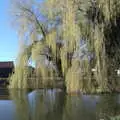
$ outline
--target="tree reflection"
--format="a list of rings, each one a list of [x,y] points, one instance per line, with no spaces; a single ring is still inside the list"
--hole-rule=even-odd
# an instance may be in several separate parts
[[[114,94],[110,95],[110,94],[106,95],[102,95],[100,98],[98,103],[97,104],[97,108],[96,106],[97,110],[96,109],[97,112],[96,113],[100,120],[101,119],[109,120],[111,116],[112,117],[118,115],[120,111],[120,104],[118,102],[118,95]]]
[[[62,120],[63,108],[65,99],[64,96],[65,96],[64,93],[58,90],[36,90],[30,93],[28,93],[22,90],[11,90],[10,93],[13,100],[16,106],[16,112],[17,120],[49,120]]]
[[[90,97],[92,96],[76,95],[78,96],[66,96],[66,102],[64,110],[63,119],[64,120],[95,120],[95,105],[94,107],[95,98]]]
[[[14,89],[11,89],[13,90],[10,90],[10,95],[13,100],[14,104],[15,102],[16,108],[16,116],[15,116],[17,120],[30,120],[29,109],[28,98],[25,90],[16,89],[18,90]]]
[[[63,108],[65,99],[64,98],[64,94],[63,92],[59,92],[55,90],[45,90],[47,91],[43,90],[39,90],[35,92],[35,95],[33,99],[34,103],[33,101],[32,111],[33,110],[32,120],[41,120],[39,119],[46,120],[53,120],[57,119],[58,120],[62,120]]]
[[[39,90],[35,90],[30,93],[27,92],[23,90],[11,90],[10,93],[13,100],[16,106],[16,119],[14,120],[97,120],[101,119],[108,120],[113,119],[117,116],[119,116],[120,108],[119,97],[120,96],[115,94],[101,95],[77,95],[75,96],[65,95],[65,93],[57,89],[50,90],[40,89]]]

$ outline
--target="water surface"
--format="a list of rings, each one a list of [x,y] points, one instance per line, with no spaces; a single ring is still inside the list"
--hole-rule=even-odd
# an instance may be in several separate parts
[[[40,89],[42,90],[35,90],[29,93],[24,91],[25,90],[11,90],[9,94],[10,96],[8,100],[4,97],[5,98],[0,100],[0,120],[101,120],[110,120],[111,117],[115,117],[120,115],[120,94],[92,95],[66,95],[65,93],[58,89],[48,90],[44,90]]]

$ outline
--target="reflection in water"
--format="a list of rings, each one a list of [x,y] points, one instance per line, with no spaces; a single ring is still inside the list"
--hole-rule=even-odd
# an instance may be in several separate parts
[[[40,89],[42,90],[36,90],[30,93],[24,92],[26,91],[17,90],[13,90],[9,93],[11,93],[11,96],[16,106],[16,117],[18,117],[14,120],[98,120],[102,119],[106,120],[110,120],[110,117],[114,117],[119,115],[120,113],[120,108],[119,95],[114,94],[110,95],[83,95],[71,96],[67,95],[63,92],[59,90],[44,90]]]
[[[119,100],[119,96],[115,94],[111,95],[105,95],[101,96],[97,105],[97,116],[98,114],[101,119],[105,119],[105,120],[109,119],[110,115],[112,117],[120,114],[120,107]]]
[[[92,101],[90,101],[84,102],[87,100],[86,97],[87,96],[73,96],[75,97],[71,96],[67,96],[66,104],[65,107],[64,111],[63,120],[95,120],[95,119],[94,112],[95,114],[94,108],[94,104],[93,106]],[[89,100],[91,99],[90,97]],[[92,110],[91,108],[92,106]]]
[[[17,113],[16,112],[17,118],[16,120],[41,120],[56,120],[57,117],[57,120],[62,120],[63,108],[65,99],[64,98],[64,93],[59,91],[53,90],[39,90],[33,91],[33,92],[28,94],[28,96],[27,97],[27,92],[18,90],[17,91],[12,90],[11,92],[11,96],[14,101],[16,105],[16,109]]]
[[[27,96],[26,91],[22,90],[15,90],[17,89],[13,90],[13,88],[10,92],[11,97],[13,100],[16,106],[16,115],[15,113],[16,117],[15,115],[15,120],[30,120],[29,117],[30,117],[29,110],[28,100]]]
[[[12,101],[8,100],[0,100],[0,120],[16,120],[14,119],[15,107]]]
[[[61,120],[63,106],[64,104],[64,96],[62,92],[60,92],[53,90],[52,91],[48,90],[49,91],[41,90],[37,90],[39,91],[35,91],[33,92],[34,96],[33,98],[32,96],[32,103],[31,108],[32,120],[55,120],[53,119],[57,118],[57,120]]]

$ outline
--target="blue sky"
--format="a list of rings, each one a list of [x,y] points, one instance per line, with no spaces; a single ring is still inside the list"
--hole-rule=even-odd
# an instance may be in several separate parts
[[[10,8],[9,5],[9,1],[11,0],[0,0],[0,61],[15,61],[18,53],[18,40],[17,31],[16,33],[15,29],[12,28],[10,21],[9,8]]]

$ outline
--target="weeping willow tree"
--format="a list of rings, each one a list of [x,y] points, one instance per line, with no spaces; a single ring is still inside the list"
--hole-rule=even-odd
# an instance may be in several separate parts
[[[62,32],[62,37],[65,44],[63,46],[60,51],[61,51],[61,63],[63,75],[65,77],[65,81],[67,89],[67,92],[81,91],[84,92],[94,92],[95,90],[102,91],[108,91],[108,89],[107,82],[108,84],[107,77],[106,55],[105,50],[105,42],[103,30],[104,30],[104,24],[94,23],[94,21],[90,22],[87,15],[87,10],[89,11],[89,8],[92,6],[93,2],[89,3],[91,1],[75,1],[71,0],[67,1],[62,0],[60,4],[62,8],[60,9],[61,13],[62,24],[61,28]],[[88,56],[82,59],[81,54],[80,46],[79,44],[77,48],[78,41],[82,42],[81,41],[82,38],[86,38],[83,40],[86,42],[88,50],[87,52],[91,52],[91,51],[95,54],[94,59],[94,66],[97,70],[95,76],[95,80],[97,85],[98,85],[96,89],[94,83],[92,76],[91,69],[92,67],[88,58]],[[58,3],[58,1],[51,0],[51,3],[48,4],[53,5],[54,9],[55,9],[54,5]],[[73,54],[77,52],[78,51],[80,52],[79,53],[77,57],[73,59]],[[84,13],[82,13],[80,8],[81,8],[84,7]],[[97,20],[96,16],[94,17],[95,21]],[[79,8],[80,9],[80,13],[78,13]],[[81,6],[77,6],[78,3]],[[93,14],[97,14],[95,13],[89,12]],[[87,2],[87,5],[84,3]],[[88,24],[87,26],[84,24]],[[83,52],[84,54],[84,49]]]
[[[103,27],[103,31],[102,29],[104,40],[104,47],[106,59],[106,63],[110,63],[107,66],[107,79],[106,83],[111,86],[112,90],[115,90],[118,85],[119,87],[119,83],[117,79],[113,77],[115,76],[115,73],[114,72],[117,67],[118,70],[119,66],[119,36],[119,21],[120,11],[119,13],[120,6],[120,2],[117,0],[113,1],[109,0],[107,1],[97,1],[99,6],[100,11],[99,13],[101,14],[102,18],[101,23]]]
[[[31,73],[31,71],[28,66],[28,62],[31,50],[30,51],[30,46],[29,49],[27,48],[24,49],[24,52],[20,53],[19,57],[19,61],[18,59],[17,64],[15,70],[15,74],[12,75],[10,79],[11,80],[11,84],[10,84],[9,88],[29,88],[28,84],[28,80],[27,80],[29,77]]]
[[[37,8],[36,9],[38,10],[39,6],[37,7],[36,2],[31,0],[32,1],[26,1],[24,5],[24,1],[21,0],[21,1],[14,0],[10,3],[14,3],[12,5],[13,9],[12,14],[14,17],[13,17],[16,21],[15,25],[17,26],[20,42],[22,42],[23,45],[22,46],[20,49],[20,54],[18,57],[18,61],[15,70],[15,74],[13,74],[11,78],[11,82],[10,87],[13,88],[27,88],[31,87],[38,88],[42,85],[44,87],[47,85],[53,85],[54,83],[54,78],[58,77],[57,68],[54,64],[54,63],[56,56],[56,49],[55,44],[55,36],[56,32],[54,30],[51,32],[48,31],[48,27],[45,23],[41,23],[41,22],[39,19],[39,13],[36,13],[36,11],[33,7],[36,5]],[[30,71],[29,70],[27,67],[31,58],[35,63],[36,65],[35,74],[36,72],[35,79],[29,79],[28,80]],[[42,36],[42,40],[40,39]],[[16,10],[16,11],[13,10],[17,9]]]
[[[68,93],[81,91],[85,93],[100,92],[110,92],[111,90],[115,90],[115,88],[118,83],[118,81],[111,78],[115,75],[113,72],[115,68],[119,66],[119,30],[119,14],[120,2],[117,0],[83,0],[47,0],[40,2],[33,0],[27,1],[25,2],[21,0],[11,0],[14,1],[13,6],[13,15],[16,21],[18,28],[20,39],[24,41],[25,49],[21,53],[19,60],[18,66],[15,70],[15,74],[13,74],[11,82],[11,86],[13,87],[18,83],[17,87],[22,88],[29,86],[27,76],[28,78],[29,69],[26,74],[24,67],[28,65],[28,61],[31,59],[35,62],[36,66],[35,70],[36,72],[36,78],[34,81],[34,87],[38,88],[42,85],[45,87],[49,84],[53,86],[55,81],[60,76],[64,81],[65,86]],[[95,67],[95,71],[94,73],[90,70]]]

